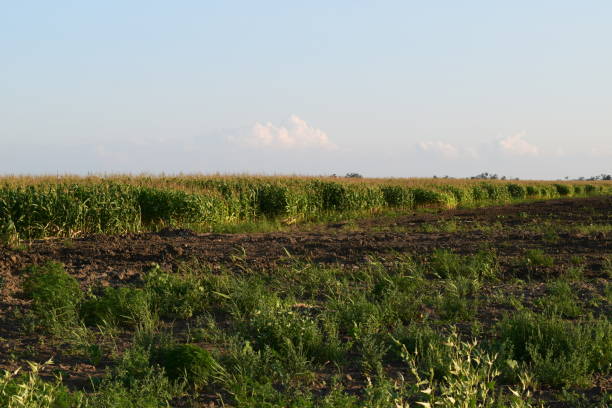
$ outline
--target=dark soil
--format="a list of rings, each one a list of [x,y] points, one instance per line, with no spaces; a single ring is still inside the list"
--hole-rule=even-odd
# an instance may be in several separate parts
[[[595,197],[583,199],[568,199],[523,203],[513,205],[422,214],[409,214],[396,218],[384,217],[361,220],[355,223],[335,224],[317,227],[308,231],[294,230],[286,232],[251,234],[198,234],[185,230],[164,230],[160,232],[109,236],[97,235],[74,239],[34,240],[19,248],[0,247],[0,275],[4,281],[3,295],[10,298],[21,272],[26,266],[48,260],[59,261],[88,287],[91,283],[116,284],[134,279],[153,264],[174,268],[182,261],[195,259],[210,265],[231,265],[239,261],[254,269],[272,268],[291,256],[321,263],[358,264],[370,257],[387,257],[397,253],[424,255],[435,249],[446,248],[463,254],[476,252],[484,248],[495,248],[501,258],[521,256],[527,249],[542,249],[545,253],[562,260],[575,256],[584,257],[592,266],[587,272],[596,276],[601,269],[602,258],[612,253],[612,236],[609,232],[581,233],[571,227],[593,224],[612,224],[612,197]],[[423,225],[435,225],[448,220],[455,221],[458,227],[456,232],[423,232]],[[547,221],[559,227],[552,239],[539,229]]]

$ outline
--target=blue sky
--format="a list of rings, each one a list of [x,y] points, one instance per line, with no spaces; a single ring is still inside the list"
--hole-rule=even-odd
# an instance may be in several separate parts
[[[612,172],[612,24],[612,1],[580,1],[328,1],[32,1],[0,4],[0,173],[43,173],[194,172],[213,173],[322,174],[358,172],[368,176],[469,176],[485,171],[523,178],[554,178],[586,176]]]

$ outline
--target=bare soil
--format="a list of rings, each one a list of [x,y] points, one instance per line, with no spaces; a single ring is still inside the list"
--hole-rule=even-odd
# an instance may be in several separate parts
[[[92,283],[107,284],[119,283],[133,279],[156,263],[164,267],[174,268],[182,261],[195,259],[211,265],[232,265],[239,259],[254,269],[272,268],[291,256],[321,263],[354,264],[361,263],[368,257],[388,257],[395,253],[428,254],[434,249],[447,248],[463,254],[475,252],[483,248],[495,248],[501,257],[519,256],[529,249],[541,249],[546,253],[562,260],[574,256],[584,256],[591,265],[587,272],[592,275],[598,275],[603,257],[612,253],[612,235],[604,232],[584,234],[571,227],[593,224],[612,224],[612,196],[581,199],[563,199],[475,209],[455,210],[427,214],[415,213],[394,218],[386,217],[365,219],[352,223],[329,224],[303,231],[298,228],[285,232],[248,234],[197,234],[188,230],[164,230],[157,233],[146,233],[117,236],[94,235],[70,240],[61,239],[37,240],[27,243],[21,248],[0,247],[0,275],[4,280],[4,296],[11,296],[14,281],[18,278],[24,267],[47,260],[59,261],[87,286]],[[423,232],[423,226],[440,224],[445,221],[457,222],[457,232]],[[538,230],[546,221],[562,227],[553,239],[547,239],[546,234]]]

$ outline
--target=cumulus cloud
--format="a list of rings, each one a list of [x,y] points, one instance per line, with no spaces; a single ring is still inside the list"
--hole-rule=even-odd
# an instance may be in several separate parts
[[[500,159],[504,157],[536,157],[552,155],[552,151],[547,154],[543,154],[539,147],[525,140],[524,133],[518,133],[513,135],[492,140],[482,143],[478,146],[462,146],[442,141],[421,141],[416,146],[416,151],[433,155],[447,159],[459,159],[470,160],[496,157]],[[553,153],[557,156],[562,156],[566,154],[560,147]]]
[[[326,133],[320,129],[313,127],[296,115],[291,115],[285,122],[277,126],[269,122],[263,124],[258,122],[238,136],[229,137],[231,141],[248,146],[262,148],[291,149],[299,149],[312,148],[333,150],[338,147],[331,141]]]
[[[458,147],[449,143],[441,141],[422,141],[418,143],[417,147],[420,151],[437,155],[449,159],[467,158],[472,159],[477,158],[479,155],[478,151],[472,147]]]
[[[498,145],[502,151],[515,155],[524,156],[538,156],[540,152],[538,147],[528,142],[523,138],[525,133],[517,133],[517,134],[507,137],[498,141]]]
[[[419,143],[418,146],[422,151],[426,152],[430,152],[442,155],[443,157],[450,158],[455,158],[459,157],[459,149],[451,144],[440,141],[425,141]]]
[[[612,148],[608,146],[604,147],[605,146],[600,146],[595,148],[591,148],[589,152],[590,156],[598,158],[603,158],[612,157]]]

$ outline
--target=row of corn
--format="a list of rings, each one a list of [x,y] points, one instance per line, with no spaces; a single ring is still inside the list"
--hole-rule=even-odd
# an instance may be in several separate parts
[[[528,198],[549,198],[612,193],[612,186],[607,184],[533,183],[493,182],[433,184],[419,187],[403,185],[398,182],[364,182],[360,183],[310,178],[254,178],[178,178],[168,179],[168,186],[163,186],[158,179],[155,187],[142,181],[127,183],[106,180],[96,183],[63,182],[20,185],[6,183],[0,189],[0,238],[20,238],[24,239],[102,233],[109,234],[135,232],[165,226],[184,227],[248,221],[264,217],[272,218],[283,217],[302,219],[333,212],[376,210],[387,208],[406,209],[429,206],[450,208],[488,203],[499,203]]]

